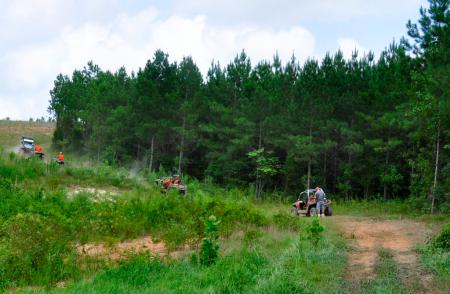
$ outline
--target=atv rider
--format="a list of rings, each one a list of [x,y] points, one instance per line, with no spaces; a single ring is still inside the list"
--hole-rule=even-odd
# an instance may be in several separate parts
[[[42,151],[42,147],[39,145],[41,144],[37,144],[35,147],[35,155],[41,159],[43,159],[44,155],[44,153]]]
[[[61,152],[59,152],[57,160],[57,163],[61,165],[64,165],[64,154]]]
[[[165,181],[164,179],[164,190],[167,192],[172,184],[172,177],[168,177]]]
[[[317,186],[315,190],[315,195],[317,203],[316,205],[318,212],[318,216],[320,217],[324,217],[325,215],[325,202],[326,196],[324,191],[318,186]]]

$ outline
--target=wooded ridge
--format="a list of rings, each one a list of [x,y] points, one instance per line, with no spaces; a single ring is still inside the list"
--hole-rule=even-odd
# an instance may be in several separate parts
[[[241,186],[255,183],[257,196],[261,196],[263,191],[296,192],[318,184],[334,195],[355,198],[384,197],[384,199],[409,197],[424,209],[450,211],[450,94],[450,65],[449,1],[431,0],[429,8],[422,10],[418,24],[407,23],[409,38],[389,45],[376,60],[372,52],[360,57],[357,52],[347,61],[341,52],[326,55],[321,61],[309,59],[301,63],[294,57],[284,64],[276,54],[272,60],[252,64],[244,50],[226,67],[213,62],[204,78],[192,58],[186,57],[179,63],[171,62],[168,55],[160,50],[138,72],[129,74],[123,67],[115,72],[103,71],[91,61],[83,70],[75,70],[71,77],[59,74],[52,89],[49,109],[57,120],[53,143],[59,147],[90,154],[93,158],[110,163],[130,164],[138,160],[150,171],[161,169],[188,174],[201,179],[209,178],[220,184]]]

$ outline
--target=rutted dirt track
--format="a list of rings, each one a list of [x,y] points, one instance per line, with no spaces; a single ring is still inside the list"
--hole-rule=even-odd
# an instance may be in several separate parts
[[[420,288],[425,289],[432,289],[433,277],[429,274],[424,274],[420,269],[417,259],[416,248],[418,244],[423,244],[428,239],[432,232],[424,223],[410,220],[375,220],[363,217],[337,216],[335,221],[345,234],[348,239],[352,240],[353,249],[350,254],[348,261],[347,278],[351,280],[368,280],[376,277],[375,266],[378,256],[379,249],[386,249],[392,252],[393,258],[404,274],[405,279],[411,282],[418,283]]]
[[[94,257],[100,257],[109,260],[118,261],[116,260],[126,259],[130,254],[147,253],[154,255],[165,256],[168,254],[173,257],[178,257],[189,248],[183,248],[169,253],[164,243],[162,242],[156,242],[149,236],[139,238],[121,242],[111,247],[109,247],[102,243],[93,244],[93,243],[81,245],[77,247],[78,253],[84,255]]]

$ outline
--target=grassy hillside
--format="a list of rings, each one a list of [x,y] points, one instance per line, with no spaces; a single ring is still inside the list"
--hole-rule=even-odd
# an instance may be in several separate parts
[[[160,277],[155,277],[161,290],[172,288],[169,282],[174,274],[185,272],[185,282],[177,280],[179,289],[190,279],[189,274],[199,282],[193,289],[198,292],[214,285],[219,289],[254,289],[253,281],[261,274],[269,278],[277,267],[282,271],[278,275],[287,279],[283,284],[296,277],[285,277],[284,271],[293,263],[308,263],[304,256],[296,256],[300,248],[308,248],[310,256],[315,256],[315,248],[307,237],[308,220],[290,218],[288,212],[272,214],[257,207],[252,200],[237,190],[228,191],[192,182],[193,191],[186,197],[182,197],[176,192],[163,195],[155,188],[144,187],[125,175],[101,166],[95,169],[86,169],[75,167],[61,167],[53,164],[47,165],[36,159],[26,159],[12,155],[0,157],[0,173],[2,179],[0,183],[0,224],[1,228],[0,251],[0,287],[13,288],[29,285],[52,285],[65,280],[75,280],[90,276],[93,271],[105,268],[99,279],[104,275],[113,275],[119,278],[118,285],[114,284],[101,286],[105,293],[116,287],[121,291],[127,292],[127,288],[121,288],[119,281],[123,271],[133,276],[137,270],[136,280],[156,266],[161,268]],[[100,242],[113,244],[125,239],[132,239],[147,235],[163,242],[168,251],[181,250],[180,262],[169,259],[158,260],[140,257],[117,268],[109,268],[113,263],[107,263],[102,259],[84,255],[77,250],[81,244]],[[204,267],[192,261],[192,254],[198,254],[198,246],[205,235],[204,221],[211,215],[215,215],[220,221],[219,230],[221,253],[220,261],[212,267]],[[322,259],[335,254],[340,256],[326,270],[331,272],[337,263],[343,263],[345,251],[336,251],[343,246],[324,240],[324,255],[318,253],[317,258]],[[116,192],[101,196],[86,192],[71,194],[71,185],[88,187],[99,185],[114,187]],[[93,288],[83,282],[76,291]],[[228,273],[230,277],[220,278],[222,274],[228,272],[230,268],[235,272]],[[271,283],[257,286],[271,289]],[[241,281],[241,274],[247,275],[246,281]],[[307,268],[298,267],[299,274]],[[323,284],[328,290],[333,284]],[[212,285],[204,284],[214,280]]]
[[[13,121],[0,120],[0,145],[4,150],[9,151],[15,151],[20,144],[20,140],[23,135],[33,137],[37,143],[40,143],[44,149],[44,150],[48,150],[51,145],[51,140],[55,126],[55,123],[39,122]]]

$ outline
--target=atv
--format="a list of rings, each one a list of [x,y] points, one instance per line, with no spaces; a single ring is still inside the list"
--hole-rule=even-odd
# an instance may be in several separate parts
[[[313,216],[317,216],[318,212],[316,205],[317,204],[315,194],[315,189],[309,189],[300,193],[299,197],[298,197],[297,201],[292,204],[291,212],[293,216],[304,215],[308,217]],[[325,216],[332,216],[332,208],[330,207],[331,201],[325,198],[325,210],[324,212]]]
[[[187,185],[183,183],[180,181],[176,184],[173,179],[175,178],[175,176],[173,177],[159,178],[155,180],[155,182],[156,186],[160,187],[163,193],[167,193],[170,189],[174,189],[178,190],[180,194],[182,194],[184,197],[187,193]],[[171,181],[169,183],[168,179],[169,180]]]
[[[22,136],[21,143],[21,148],[20,148],[24,155],[32,156],[34,153],[34,139],[31,137],[26,136]]]
[[[34,139],[31,137],[26,136],[22,136],[21,143],[21,148],[20,148],[23,154],[29,157],[33,157],[32,156],[36,157],[40,159],[44,159],[45,155],[43,152],[36,152],[35,150]]]
[[[35,151],[34,156],[39,158],[40,159],[44,159],[45,158],[45,154],[41,152],[36,152]]]

